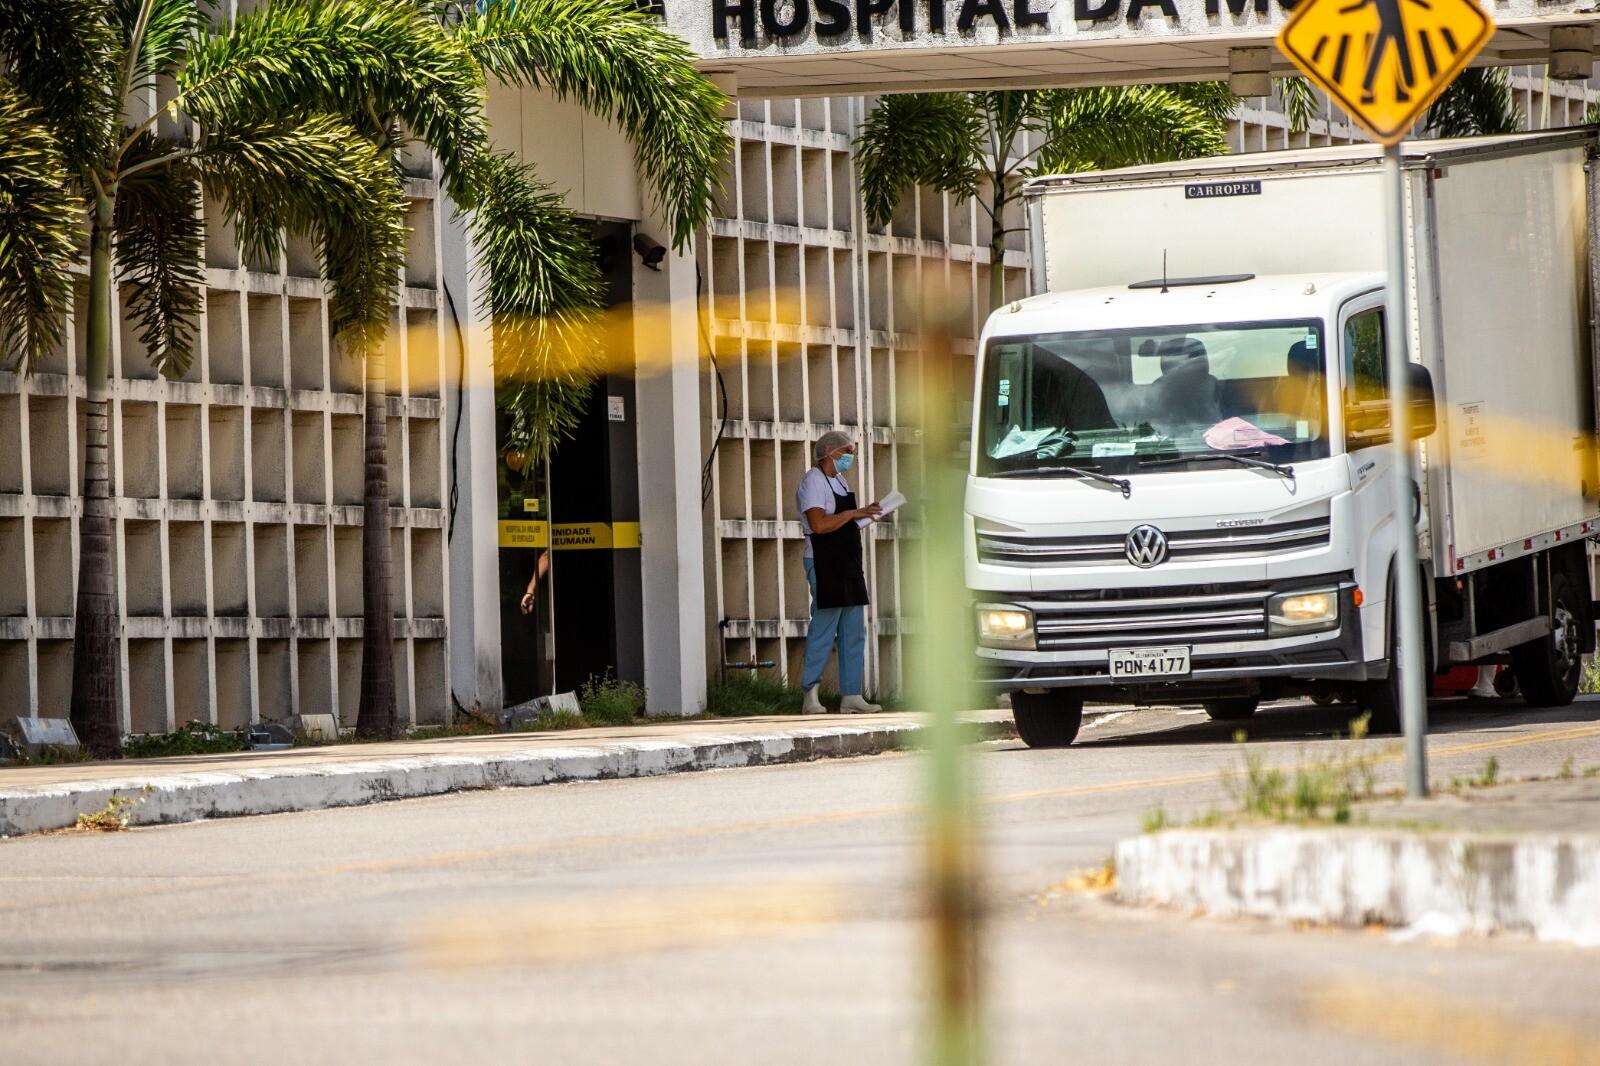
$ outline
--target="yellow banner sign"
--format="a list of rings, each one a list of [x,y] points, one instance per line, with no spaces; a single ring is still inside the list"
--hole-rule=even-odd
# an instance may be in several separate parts
[[[498,543],[500,548],[527,549],[536,549],[549,547],[549,522],[533,520],[499,520],[498,525]]]
[[[1396,144],[1491,38],[1495,29],[1491,17],[1471,0],[1300,0],[1276,40],[1283,53],[1380,143]]]
[[[498,542],[501,548],[526,549],[586,550],[637,549],[641,543],[639,522],[602,523],[551,523],[542,521],[500,520]]]

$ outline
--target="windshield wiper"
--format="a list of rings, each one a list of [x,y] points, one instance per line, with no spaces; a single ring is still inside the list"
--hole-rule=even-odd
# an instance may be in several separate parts
[[[1053,475],[1064,474],[1078,477],[1119,489],[1125,499],[1131,496],[1131,483],[1128,479],[1117,478],[1095,471],[1067,465],[1055,464],[1051,465],[1017,468],[993,471],[990,476],[1002,478]]]
[[[1249,453],[1217,451],[1174,457],[1148,460],[1140,465],[1148,467],[1171,465],[1188,462],[1222,460],[1230,461],[1243,466],[1270,471],[1289,480],[1295,480],[1295,472],[1292,466],[1276,463],[1254,457]]]

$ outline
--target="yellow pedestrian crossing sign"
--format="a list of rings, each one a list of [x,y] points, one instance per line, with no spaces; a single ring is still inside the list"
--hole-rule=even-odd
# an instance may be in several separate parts
[[[1276,39],[1282,52],[1380,143],[1393,144],[1402,139],[1415,122],[1487,43],[1494,31],[1493,19],[1472,0],[1300,0]]]

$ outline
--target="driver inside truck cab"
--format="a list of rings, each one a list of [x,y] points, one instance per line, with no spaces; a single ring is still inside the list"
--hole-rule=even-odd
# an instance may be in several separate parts
[[[1209,427],[1221,419],[1218,400],[1218,381],[1211,373],[1208,353],[1203,343],[1194,337],[1171,337],[1162,341],[1158,350],[1162,374],[1154,384],[1161,401],[1161,409],[1169,418]]]

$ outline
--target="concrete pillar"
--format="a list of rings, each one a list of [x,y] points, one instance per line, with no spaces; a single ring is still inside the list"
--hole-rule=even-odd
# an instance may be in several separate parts
[[[707,681],[705,581],[701,495],[700,355],[695,258],[692,249],[683,253],[669,252],[655,272],[635,262],[634,315],[637,362],[637,407],[643,595],[644,675],[651,714],[692,716],[703,710]],[[667,244],[671,231],[658,217],[648,214],[636,230]]]
[[[460,218],[451,216],[443,227],[443,298],[440,313],[445,322],[443,345],[446,367],[446,420],[442,448],[445,453],[449,583],[448,625],[451,693],[458,707],[496,716],[502,707],[501,639],[499,593],[497,471],[499,457],[496,437],[491,334],[488,314],[481,304],[474,279],[481,278],[476,251]],[[450,504],[454,487],[453,519]]]

